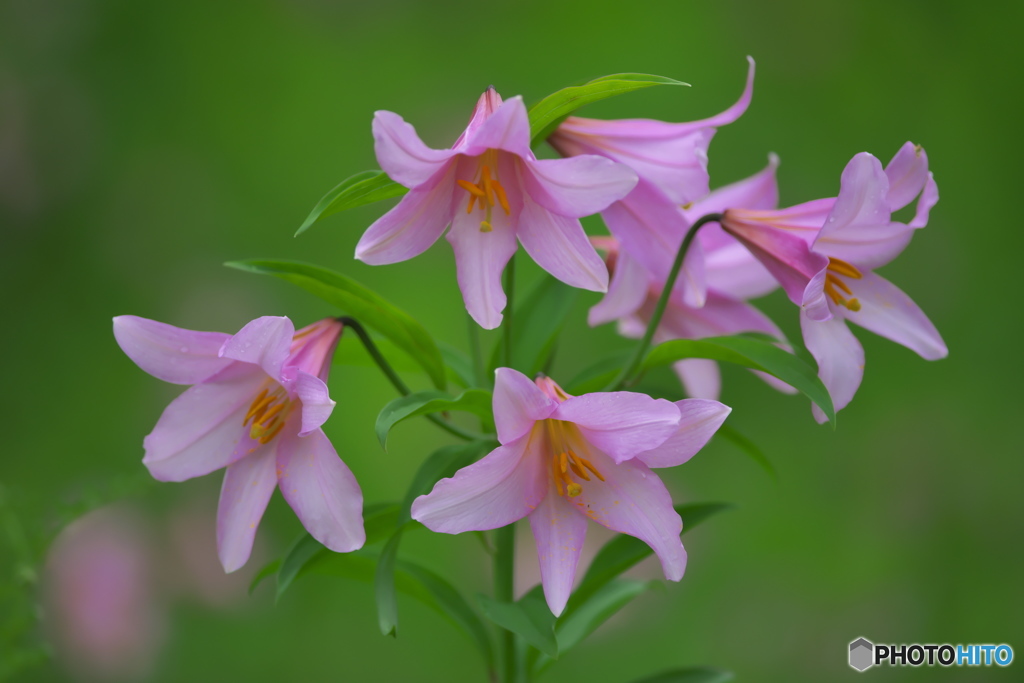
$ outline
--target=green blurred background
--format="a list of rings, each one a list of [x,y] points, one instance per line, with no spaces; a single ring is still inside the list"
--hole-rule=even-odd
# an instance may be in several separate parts
[[[834,431],[814,424],[805,399],[782,397],[742,371],[726,371],[723,400],[735,408],[729,422],[761,444],[779,470],[777,484],[729,444],[718,442],[665,477],[679,501],[733,501],[740,506],[686,536],[690,565],[682,583],[642,597],[561,661],[543,680],[625,681],[673,666],[708,664],[735,671],[745,681],[844,681],[859,675],[846,666],[847,643],[860,635],[877,642],[1010,643],[1024,658],[1024,484],[1019,304],[1022,238],[1019,218],[1022,4],[923,0],[720,2],[462,2],[263,0],[250,3],[6,0],[0,1],[0,234],[2,239],[4,456],[0,461],[7,537],[0,547],[8,622],[25,606],[40,548],[61,522],[94,502],[127,496],[151,543],[166,555],[182,513],[199,518],[191,537],[211,563],[218,475],[181,484],[151,484],[140,464],[142,439],[177,389],[148,377],[122,356],[110,333],[110,317],[128,312],[188,328],[233,331],[257,315],[286,315],[303,325],[334,311],[286,283],[222,268],[225,260],[259,257],[292,258],[334,267],[366,283],[418,318],[438,339],[466,349],[466,323],[446,242],[411,262],[375,269],[351,259],[355,241],[384,208],[375,205],[330,218],[296,240],[291,235],[321,195],[350,174],[375,166],[369,126],[374,109],[398,111],[435,147],[450,145],[485,86],[532,101],[568,83],[623,70],[663,74],[693,83],[692,89],[657,88],[591,106],[585,115],[693,120],[719,112],[740,94],[749,53],[758,63],[753,105],[740,121],[720,130],[710,149],[712,185],[728,183],[762,169],[769,151],[780,153],[783,204],[836,194],[840,171],[853,154],[867,149],[885,161],[908,139],[926,147],[942,196],[927,228],[884,274],[915,298],[945,336],[951,357],[935,364],[860,330],[868,359],[865,383]],[[318,576],[301,581],[276,607],[267,586],[248,599],[243,588],[260,563],[282,554],[301,527],[277,494],[261,527],[256,558],[228,583],[234,599],[201,600],[195,591],[162,588],[169,626],[151,678],[156,681],[248,680],[481,681],[484,668],[456,630],[417,603],[402,599],[399,638],[379,636],[371,591],[364,585]],[[399,499],[420,460],[448,437],[425,422],[399,426],[385,454],[374,440],[371,423],[393,391],[370,367],[336,365],[330,388],[339,405],[326,429],[372,502]],[[476,591],[488,591],[489,568],[475,539],[410,533],[403,551]],[[589,331],[584,312],[598,297],[585,292],[578,301],[553,375],[566,380],[588,361],[623,345],[609,326]],[[874,680],[1021,680],[1022,660],[1009,669],[871,670]],[[799,338],[795,314],[778,292],[763,304],[792,337]],[[66,680],[65,667],[51,660],[21,672],[23,680]],[[537,270],[519,254],[524,281]]]

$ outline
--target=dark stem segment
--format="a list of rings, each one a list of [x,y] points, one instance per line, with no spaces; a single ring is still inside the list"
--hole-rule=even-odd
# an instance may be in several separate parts
[[[390,365],[381,353],[363,326],[355,319],[348,317],[338,317],[338,321],[355,332],[371,357],[401,395],[406,396],[412,393],[408,387]],[[472,441],[481,437],[462,429],[433,414],[426,414],[426,418],[446,431],[462,439]]]
[[[496,549],[494,567],[495,600],[510,603],[514,601],[514,563],[515,541],[515,524],[497,529],[495,540]],[[518,674],[516,640],[513,632],[502,629],[499,638],[501,653],[501,682],[506,683],[516,683]]]
[[[683,262],[691,244],[700,228],[707,223],[718,222],[723,218],[722,214],[713,213],[703,216],[696,221],[685,236],[680,246],[667,279],[643,337],[635,348],[628,362],[616,378],[606,387],[603,391],[617,391],[630,382],[640,366],[651,344],[652,339],[666,308]]]

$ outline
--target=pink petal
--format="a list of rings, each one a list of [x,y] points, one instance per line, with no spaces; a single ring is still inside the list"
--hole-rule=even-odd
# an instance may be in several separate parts
[[[551,482],[548,487],[548,493],[529,517],[531,529],[535,540],[540,567],[543,590],[548,606],[556,617],[562,613],[570,595],[586,533],[587,523],[586,518],[578,513],[555,489]]]
[[[648,544],[659,557],[666,579],[679,581],[685,571],[686,555],[679,536],[682,530],[682,520],[673,507],[671,496],[658,476],[645,465],[635,459],[616,464],[605,454],[592,450],[588,457],[606,479],[603,483],[595,479],[583,483],[581,495],[566,500],[591,520],[614,531],[634,536]]]
[[[588,325],[595,326],[633,314],[643,305],[648,293],[650,276],[644,268],[624,251],[620,251],[617,256],[608,291],[601,301],[590,309],[588,315]]]
[[[455,254],[458,281],[467,311],[483,329],[494,329],[501,324],[503,311],[507,300],[502,288],[501,277],[507,263],[513,256],[517,248],[513,217],[498,209],[492,212],[490,232],[482,232],[480,212],[467,213],[464,207],[468,202],[468,192],[466,202],[454,212],[451,229],[446,238],[452,246]]]
[[[409,188],[414,188],[426,182],[440,170],[455,153],[451,150],[436,150],[428,148],[417,135],[413,126],[406,122],[398,115],[388,111],[376,111],[372,126],[376,156],[381,169],[394,181]]]
[[[544,438],[533,430],[517,440],[496,449],[477,462],[458,471],[453,477],[440,480],[429,494],[416,498],[411,509],[412,517],[435,532],[455,534],[473,530],[487,530],[506,526],[524,517],[534,510],[546,493],[548,484],[542,449]]]
[[[526,191],[532,200],[551,212],[570,218],[579,218],[597,213],[616,201],[623,198],[636,186],[638,179],[636,173],[628,167],[601,156],[585,155],[567,158],[525,161],[523,179]]]
[[[888,263],[907,247],[914,230],[901,223],[892,222],[887,196],[889,192],[889,181],[878,160],[868,153],[861,153],[854,156],[843,171],[841,189],[834,206],[812,247],[817,252],[844,260],[862,269],[872,269]]]
[[[247,365],[234,364],[204,383],[191,387],[172,402],[164,411],[153,430],[144,440],[145,456],[143,461],[154,478],[163,481],[181,481],[204,475],[228,465],[246,454],[253,445],[243,424],[244,418],[266,377],[263,372]]]
[[[224,333],[192,331],[136,316],[125,315],[113,317],[113,330],[116,341],[129,358],[148,374],[168,382],[179,384],[197,384],[222,370],[231,363],[231,359],[221,359],[218,354],[220,348],[230,335]]]
[[[397,205],[372,224],[363,235],[356,247],[355,258],[371,265],[384,265],[408,260],[424,252],[439,238],[452,219],[456,164],[453,162],[446,166],[429,180],[413,189],[401,199]]]
[[[458,151],[467,156],[477,156],[491,149],[506,151],[528,160],[535,158],[530,148],[530,126],[527,111],[520,95],[504,101],[478,128],[467,135],[464,146]]]
[[[228,467],[223,481],[217,515],[217,541],[219,558],[226,572],[230,573],[242,567],[249,558],[257,528],[277,483],[276,466],[276,440]]]
[[[700,399],[717,399],[721,391],[721,379],[719,367],[715,361],[704,359],[687,359],[673,363],[673,368],[680,379],[688,396]]]
[[[707,288],[737,299],[757,298],[773,291],[778,287],[778,283],[768,270],[741,244],[723,232],[733,244],[720,247],[712,251],[708,250],[705,243],[701,242],[705,249],[705,275]],[[718,226],[706,226],[701,229],[701,234],[708,230]]]
[[[939,196],[937,185],[934,180],[931,173],[929,173],[924,189],[918,201],[914,218],[909,222],[909,227],[914,228],[921,228],[927,225],[930,210],[939,201]]]
[[[673,403],[664,399],[654,399],[647,395],[631,392],[615,392],[601,392],[572,397],[558,405],[551,418],[576,423],[584,440],[611,456],[617,463],[660,445],[679,428],[679,411]]]
[[[816,321],[822,321],[831,320],[833,313],[829,304],[829,300],[824,290],[827,274],[827,269],[823,269],[812,277],[805,288],[800,304],[803,313],[810,319]]]
[[[309,533],[326,547],[336,552],[348,552],[361,548],[365,541],[362,513],[363,499],[360,488],[353,474],[339,457],[333,446],[322,430],[316,429],[304,437],[297,436],[295,428],[286,428],[279,438],[276,463],[278,481],[282,494]]]
[[[863,348],[848,328],[844,319],[838,315],[827,321],[817,322],[802,314],[801,325],[805,346],[815,359],[818,365],[818,375],[828,390],[837,411],[849,404],[856,392],[862,380],[864,367],[864,357]],[[819,423],[824,423],[826,419],[823,413],[815,405],[813,414]]]
[[[689,460],[709,441],[731,412],[731,408],[714,400],[691,399],[674,402],[680,413],[680,418],[678,430],[658,447],[639,454],[636,459],[653,468],[677,466]]]
[[[762,332],[782,339],[783,334],[770,318],[748,303],[730,298],[714,291],[709,291],[707,303],[701,309],[670,304],[667,308],[662,320],[661,330],[670,338],[675,339],[683,338],[696,339],[705,337],[730,335],[745,332]]]
[[[327,385],[320,379],[305,372],[299,371],[295,380],[290,388],[295,392],[301,402],[301,428],[297,436],[304,437],[320,428],[330,416],[336,403],[329,395]]]
[[[778,208],[778,187],[776,173],[779,163],[779,157],[774,153],[769,155],[769,162],[766,168],[754,175],[731,184],[713,190],[707,197],[696,202],[683,212],[692,223],[705,214],[721,213],[730,208],[739,208],[755,210],[768,210]]]
[[[466,128],[452,147],[456,152],[462,152],[466,146],[467,141],[500,106],[503,100],[494,87],[490,86],[478,99]]]
[[[889,188],[886,198],[890,210],[894,212],[909,204],[923,189],[930,175],[928,171],[928,159],[924,149],[909,142],[903,145],[884,170],[889,183]]]
[[[283,366],[289,355],[295,327],[287,317],[264,316],[247,323],[241,330],[224,343],[220,351],[222,357],[260,366],[273,380],[280,380]]]
[[[495,370],[495,383],[493,395],[493,412],[499,442],[509,444],[529,432],[536,421],[548,418],[557,406],[556,402],[550,398],[532,381],[523,374],[513,369],[502,367]]]
[[[858,312],[850,311],[843,313],[848,320],[914,351],[927,360],[935,360],[947,357],[949,351],[936,328],[915,303],[903,292],[888,281],[873,272],[865,272],[860,280],[845,279],[862,307]]]
[[[539,266],[558,279],[571,286],[593,291],[606,292],[608,285],[608,275],[606,266],[589,241],[578,219],[564,217],[551,212],[535,203],[528,197],[524,197],[522,213],[519,218],[517,233],[520,241],[527,252]]]

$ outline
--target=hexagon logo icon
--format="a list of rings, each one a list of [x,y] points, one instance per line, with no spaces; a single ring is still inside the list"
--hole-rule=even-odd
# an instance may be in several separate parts
[[[849,665],[856,670],[861,672],[873,666],[873,652],[874,644],[862,637],[860,637],[849,644]]]

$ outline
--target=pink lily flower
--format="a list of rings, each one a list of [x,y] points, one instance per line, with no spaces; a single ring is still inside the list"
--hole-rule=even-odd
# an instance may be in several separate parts
[[[805,344],[819,365],[819,376],[829,390],[837,410],[848,405],[862,381],[864,364],[863,348],[845,324],[850,321],[906,347],[928,360],[944,358],[949,352],[936,328],[915,303],[903,292],[873,271],[894,259],[908,244],[915,230],[925,226],[931,209],[938,200],[937,186],[928,168],[927,156],[923,149],[907,141],[884,169],[878,159],[866,152],[855,155],[843,171],[840,192],[828,217],[812,244],[813,251],[827,258],[828,264],[823,289],[832,318],[823,322],[802,314],[801,326]],[[891,214],[909,204],[919,194],[915,216],[908,224],[892,221]],[[819,422],[824,422],[824,415],[815,406],[814,415]]]
[[[504,102],[492,87],[480,97],[467,128],[451,149],[433,150],[422,142],[413,128],[394,112],[376,111],[373,126],[376,154],[382,169],[394,180],[411,189],[394,208],[369,227],[356,247],[356,258],[373,265],[394,263],[415,257],[430,247],[451,224],[447,237],[455,252],[458,282],[469,314],[485,329],[499,326],[506,300],[501,284],[502,271],[517,249],[517,239],[539,266],[570,286],[605,292],[608,282],[604,264],[589,243],[578,218],[596,213],[627,194],[637,184],[636,174],[627,167],[597,155],[555,160],[537,160],[530,148],[530,124],[520,96]]]
[[[696,236],[704,248],[708,289],[705,304],[701,307],[692,306],[674,291],[654,337],[655,343],[678,339],[696,339],[747,332],[762,332],[781,339],[784,335],[769,318],[743,300],[768,293],[778,285],[773,277],[742,245],[715,224],[707,224]],[[606,262],[612,275],[608,293],[587,315],[591,327],[618,319],[620,335],[634,338],[642,337],[664,286],[664,280],[653,275],[623,246],[614,238],[591,238],[595,245],[607,253]],[[778,192],[775,176],[778,160],[773,154],[767,168],[751,177],[715,190],[706,198],[692,205],[686,213],[690,221],[709,213],[719,213],[729,206],[740,206],[759,209],[772,208],[777,204]],[[690,397],[717,399],[722,389],[718,363],[703,359],[686,359],[672,365]],[[795,390],[771,376],[756,373],[774,387],[787,393]]]
[[[365,540],[362,518],[362,495],[357,481],[320,428],[334,408],[326,383],[333,354],[344,327],[335,319],[322,320],[296,332],[288,317],[261,317],[247,324],[235,335],[187,330],[135,316],[114,317],[114,334],[122,350],[144,371],[167,382],[193,385],[168,406],[144,442],[144,463],[156,480],[182,481],[226,467],[218,510],[217,531],[218,555],[226,572],[236,571],[248,560],[258,525],[276,485],[311,535],[334,552],[347,552],[360,548]]]
[[[571,397],[549,378],[541,377],[534,382],[512,368],[497,369],[493,407],[500,446],[479,461],[438,482],[430,493],[415,499],[411,516],[435,532],[452,533],[500,528],[528,516],[538,550],[544,592],[549,607],[556,616],[562,613],[571,591],[589,519],[616,532],[633,535],[650,545],[661,561],[666,578],[677,582],[685,572],[686,554],[679,537],[682,525],[666,487],[649,468],[675,466],[688,460],[710,439],[732,409],[717,402],[693,399],[675,403],[630,392],[595,393]]]
[[[750,57],[746,86],[739,100],[720,114],[695,122],[673,123],[647,119],[603,120],[568,117],[547,141],[566,158],[582,154],[598,154],[627,165],[637,172],[641,180],[631,193],[602,212],[602,217],[610,231],[644,268],[662,281],[667,279],[675,255],[691,223],[680,208],[708,196],[709,184],[707,149],[718,127],[733,122],[745,112],[751,101],[755,66]],[[688,253],[675,286],[688,306],[698,308],[706,304],[705,270],[701,244],[692,244]]]

